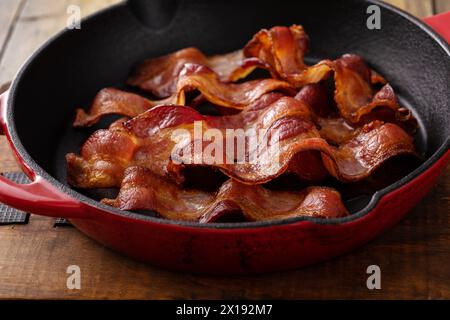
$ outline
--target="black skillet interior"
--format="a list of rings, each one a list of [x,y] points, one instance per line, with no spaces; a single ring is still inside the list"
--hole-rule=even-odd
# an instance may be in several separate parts
[[[277,3],[258,1],[163,0],[159,1],[132,0],[128,3],[121,4],[85,21],[80,30],[67,31],[45,47],[31,59],[14,83],[12,96],[14,101],[13,121],[22,144],[32,158],[48,173],[65,184],[66,169],[65,154],[69,152],[78,152],[81,145],[94,130],[76,130],[71,127],[75,108],[81,106],[87,106],[92,97],[101,89],[108,86],[117,86],[125,82],[133,65],[146,58],[159,56],[189,46],[198,47],[207,54],[224,53],[241,48],[259,29],[279,25],[303,24],[311,39],[311,51],[308,56],[308,61],[337,57],[345,53],[361,54],[371,66],[385,76],[397,92],[403,104],[412,109],[420,121],[421,128],[416,138],[418,148],[429,158],[449,137],[450,98],[450,66],[448,53],[431,37],[417,25],[405,17],[382,6],[382,30],[369,30],[366,26],[366,9],[373,1],[281,1]],[[356,212],[368,203],[370,196],[346,199],[351,211]],[[108,191],[84,191],[85,195],[95,199],[108,195]]]

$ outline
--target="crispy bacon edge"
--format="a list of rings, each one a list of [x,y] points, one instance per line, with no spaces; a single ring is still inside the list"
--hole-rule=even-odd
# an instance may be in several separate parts
[[[242,214],[246,221],[278,220],[296,217],[314,217],[327,219],[332,218],[344,217],[349,214],[342,201],[340,195],[336,190],[326,187],[310,187],[301,191],[272,191],[262,187],[245,185],[231,179],[225,182],[217,192],[208,192],[196,190],[187,190],[158,176],[154,175],[150,170],[140,167],[131,167],[126,170],[119,194],[116,199],[103,199],[102,203],[124,210],[154,210],[162,217],[173,220],[196,221],[203,223],[214,222],[229,215]]]
[[[274,27],[269,30],[264,29],[257,33],[245,47],[243,51],[246,58],[254,57],[260,60],[263,66],[269,66],[273,77],[285,80],[297,88],[302,88],[307,85],[321,82],[328,79],[334,73],[335,92],[334,97],[341,116],[348,122],[357,124],[377,108],[384,108],[391,109],[395,114],[396,122],[403,122],[413,131],[417,126],[417,122],[408,109],[400,107],[393,89],[380,74],[370,69],[360,56],[353,54],[346,54],[334,61],[324,60],[311,67],[307,66],[303,61],[305,55],[308,50],[309,39],[302,27],[297,25],[289,27]],[[374,92],[373,84],[385,85],[378,92]]]
[[[137,165],[151,167],[154,173],[168,177],[179,183],[183,182],[182,172],[185,167],[198,165],[216,168],[234,179],[247,184],[262,184],[277,177],[289,169],[296,173],[302,169],[292,167],[297,154],[307,151],[319,151],[322,155],[323,163],[330,174],[342,181],[357,181],[366,177],[386,160],[400,154],[416,155],[412,137],[395,124],[374,121],[356,130],[351,139],[338,146],[330,146],[320,135],[312,121],[309,108],[300,101],[289,97],[283,97],[272,101],[258,104],[236,115],[224,117],[208,117],[202,115],[192,108],[179,106],[161,106],[150,110],[126,122],[120,123],[107,130],[99,130],[90,137],[84,145],[79,156],[72,154],[67,155],[69,184],[78,187],[108,187],[119,186],[127,167]],[[211,128],[220,129],[237,127],[246,129],[251,128],[264,129],[266,135],[278,133],[280,141],[277,153],[273,154],[269,153],[266,162],[255,164],[249,162],[228,164],[206,163],[195,164],[195,157],[203,158],[195,153],[192,139],[180,151],[190,151],[191,161],[186,161],[189,157],[182,158],[182,163],[178,163],[171,157],[180,153],[174,151],[176,144],[170,136],[178,129],[187,129],[192,135],[194,121],[200,121],[204,126],[204,130]],[[203,142],[201,152],[206,150]],[[257,151],[245,149],[248,153]]]
[[[179,75],[176,93],[172,96],[163,100],[155,101],[150,100],[135,94],[125,92],[112,88],[108,88],[100,91],[87,113],[82,109],[78,109],[74,123],[74,127],[86,127],[91,126],[100,120],[104,115],[115,114],[131,117],[137,116],[147,110],[158,105],[176,104],[177,105],[186,105],[185,93],[191,91],[198,90],[204,98],[214,104],[219,106],[241,110],[265,94],[274,91],[280,91],[290,95],[295,95],[295,91],[291,85],[286,82],[274,79],[265,79],[249,81],[238,84],[222,82],[214,71],[204,65],[185,64]]]
[[[393,110],[396,123],[403,123],[413,132],[417,127],[417,122],[408,109],[399,106],[394,91],[382,76],[370,69],[361,57],[353,54],[347,54],[334,61],[324,60],[313,66],[309,67],[303,62],[304,56],[308,49],[309,40],[302,26],[294,25],[290,27],[274,27],[269,30],[263,29],[254,36],[243,50],[223,55],[218,55],[208,58],[195,48],[187,48],[162,57],[146,60],[130,79],[129,84],[138,86],[143,83],[142,88],[166,99],[155,101],[142,98],[140,102],[136,95],[130,94],[129,103],[116,92],[117,97],[110,93],[100,92],[94,101],[88,113],[81,109],[77,110],[77,116],[73,126],[79,127],[90,126],[95,123],[103,116],[109,114],[119,114],[124,116],[133,117],[156,105],[172,104],[185,105],[185,92],[196,90],[201,92],[202,101],[207,100],[219,106],[241,110],[248,104],[265,93],[275,90],[293,90],[273,79],[256,80],[243,84],[226,84],[245,76],[257,67],[268,69],[274,78],[285,80],[298,88],[325,81],[334,73],[335,92],[334,97],[341,116],[348,122],[353,124],[366,123],[372,112],[381,108]],[[373,84],[384,84],[384,88],[374,93]]]
[[[214,71],[222,82],[234,82],[242,78],[244,78],[256,68],[270,69],[262,61],[256,58],[245,58],[241,49],[230,53],[206,57],[201,51],[196,48],[190,47],[160,57],[148,59],[136,67],[127,82],[131,86],[139,87],[142,90],[150,93],[159,98],[165,98],[173,95],[177,90],[178,77],[186,64],[191,64],[202,65],[208,67]]]

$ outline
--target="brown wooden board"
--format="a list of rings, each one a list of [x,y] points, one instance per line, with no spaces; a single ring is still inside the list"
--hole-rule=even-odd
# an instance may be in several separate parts
[[[450,11],[450,1],[446,0],[434,0],[434,3],[436,11],[439,13]]]
[[[413,14],[418,17],[422,18],[433,14],[433,7],[434,5],[432,0],[386,0],[385,2],[392,4],[409,12]]]

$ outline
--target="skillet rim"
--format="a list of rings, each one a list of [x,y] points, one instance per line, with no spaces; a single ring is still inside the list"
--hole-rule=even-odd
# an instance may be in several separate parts
[[[311,223],[319,225],[339,225],[352,222],[364,217],[375,209],[382,198],[422,175],[450,150],[450,137],[424,162],[417,168],[410,173],[394,183],[374,193],[369,202],[364,208],[346,217],[325,219],[310,217],[296,217],[282,220],[262,221],[256,222],[218,223],[202,224],[198,222],[190,222],[160,218],[118,209],[105,205],[78,192],[57,180],[42,168],[29,154],[24,147],[17,132],[13,118],[13,108],[17,93],[17,89],[26,70],[38,56],[45,54],[45,50],[64,34],[74,31],[65,29],[59,32],[44,43],[29,57],[16,74],[10,87],[6,107],[6,117],[5,122],[9,136],[9,140],[23,164],[29,168],[36,176],[40,176],[58,190],[83,204],[101,211],[106,214],[112,214],[145,222],[171,226],[217,230],[250,229],[283,226],[292,224]],[[401,9],[378,0],[364,0],[370,4],[376,4],[406,19],[418,27],[436,42],[450,58],[450,45],[441,36],[419,19]],[[101,10],[83,19],[83,22],[93,20],[104,13],[128,6],[127,2],[122,2]]]

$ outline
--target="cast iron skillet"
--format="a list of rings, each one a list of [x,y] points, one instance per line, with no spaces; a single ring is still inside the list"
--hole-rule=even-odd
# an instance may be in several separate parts
[[[42,215],[67,217],[78,229],[107,246],[138,259],[165,267],[184,271],[207,273],[250,273],[292,269],[326,259],[360,246],[394,224],[426,194],[450,160],[450,98],[450,51],[447,43],[422,22],[399,10],[377,1],[285,1],[274,4],[260,1],[163,0],[159,1],[130,0],[103,11],[83,21],[81,30],[66,30],[48,42],[30,58],[17,75],[8,94],[2,96],[1,124],[21,165],[33,182],[28,185],[18,185],[0,176],[0,201],[23,210]],[[345,53],[360,54],[393,85],[403,104],[411,108],[420,121],[421,129],[416,138],[419,148],[425,155],[424,163],[396,183],[374,193],[362,206],[353,208],[354,214],[345,218],[322,220],[311,218],[298,218],[275,222],[200,224],[165,220],[151,216],[117,210],[95,201],[100,195],[90,192],[89,197],[69,188],[65,180],[66,163],[63,155],[77,150],[92,131],[71,129],[75,107],[84,105],[102,88],[125,83],[132,66],[146,58],[159,56],[192,45],[209,54],[229,52],[242,47],[258,29],[290,24],[303,24],[310,36],[312,46],[308,61],[337,57]],[[373,4],[381,6],[382,30],[369,30],[366,26],[368,6]]]

